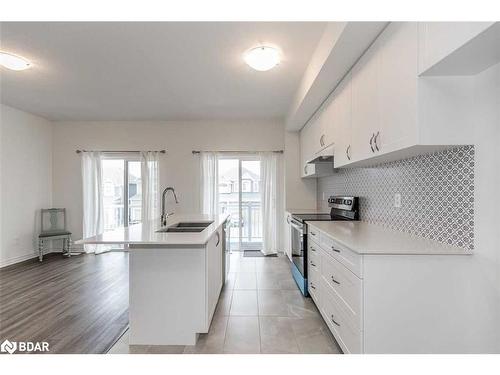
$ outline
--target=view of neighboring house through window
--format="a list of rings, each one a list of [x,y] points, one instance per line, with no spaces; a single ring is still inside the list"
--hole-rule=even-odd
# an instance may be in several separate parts
[[[110,158],[102,160],[103,202],[104,231],[112,230],[118,227],[132,225],[141,221],[142,199],[141,164],[139,160],[131,160],[120,158]]]
[[[262,218],[260,188],[260,161],[252,157],[238,158],[228,158],[219,158],[218,165],[219,211],[222,213],[229,212],[231,216],[230,241],[231,250],[260,250],[262,246]]]

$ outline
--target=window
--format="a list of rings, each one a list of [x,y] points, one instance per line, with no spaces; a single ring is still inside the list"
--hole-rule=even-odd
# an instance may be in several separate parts
[[[103,203],[104,230],[107,231],[141,222],[142,214],[142,191],[141,168],[141,162],[132,158],[109,157],[104,159],[102,163]]]

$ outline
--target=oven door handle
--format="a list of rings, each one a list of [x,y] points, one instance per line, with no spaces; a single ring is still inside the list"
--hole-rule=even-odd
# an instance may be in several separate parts
[[[299,231],[303,231],[303,226],[302,224],[298,222],[293,219],[291,219],[291,226]]]

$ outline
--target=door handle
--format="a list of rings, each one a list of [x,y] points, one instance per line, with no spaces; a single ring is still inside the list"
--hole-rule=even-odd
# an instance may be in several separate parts
[[[341,283],[336,280],[335,279],[332,275],[331,278],[331,279],[335,284],[339,284]]]
[[[375,151],[373,146],[373,142],[375,135],[373,132],[372,135],[370,139],[370,147],[373,154]]]
[[[349,145],[346,150],[346,155],[349,161],[350,159],[351,161],[350,151],[351,145]]]
[[[376,150],[379,151],[378,140],[378,138],[380,133],[378,130],[375,136],[374,141],[374,142]]]
[[[340,327],[340,324],[337,322],[335,320],[333,315],[331,315],[331,321],[336,325]]]

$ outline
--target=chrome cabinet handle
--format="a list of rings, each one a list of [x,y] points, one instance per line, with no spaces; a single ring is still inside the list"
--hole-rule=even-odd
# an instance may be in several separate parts
[[[336,252],[340,253],[342,251],[338,249],[337,249],[333,246],[331,246],[331,249]]]
[[[312,261],[310,262],[311,266],[312,266],[316,267],[316,263],[315,265]]]
[[[216,232],[217,238],[217,242],[215,246],[217,247],[219,245],[220,241],[220,236],[219,232]]]
[[[340,324],[336,322],[332,314],[331,316],[331,321],[336,325],[340,327]]]
[[[324,139],[325,135],[323,135],[325,134],[321,135],[320,140],[320,146],[324,146],[325,144]]]
[[[310,287],[313,289],[316,289],[316,287],[311,283]]]
[[[310,249],[314,252],[316,252],[316,249],[312,247]]]
[[[350,151],[351,145],[349,145],[346,150],[346,155],[349,161],[350,159],[351,161]]]
[[[378,131],[375,136],[374,141],[375,147],[377,151],[379,151],[378,140],[378,139],[380,132]]]
[[[337,280],[335,280],[333,276],[331,276],[331,280],[335,283],[340,285],[340,281],[339,283]]]
[[[316,233],[315,233],[311,231],[312,232],[310,232],[312,236],[316,236]]]
[[[373,142],[375,135],[374,133],[373,133],[370,139],[370,147],[372,151],[373,154],[375,151],[373,146]]]

